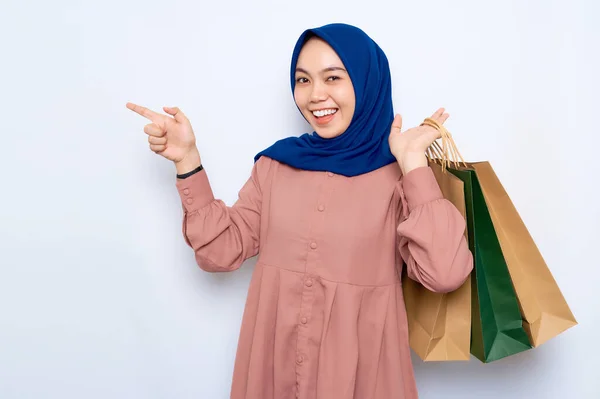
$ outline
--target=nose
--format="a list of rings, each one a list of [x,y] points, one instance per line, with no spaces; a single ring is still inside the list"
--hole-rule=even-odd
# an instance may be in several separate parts
[[[327,99],[327,94],[326,89],[324,85],[320,83],[315,83],[312,88],[311,95],[310,100],[311,98],[311,102],[319,102],[323,101]]]

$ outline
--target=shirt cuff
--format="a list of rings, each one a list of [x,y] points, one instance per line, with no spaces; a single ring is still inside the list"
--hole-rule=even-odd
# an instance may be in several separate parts
[[[176,184],[183,206],[187,212],[193,212],[204,207],[211,203],[215,199],[205,170],[204,169],[185,179],[177,179]]]
[[[421,205],[435,200],[442,199],[443,195],[433,173],[432,169],[428,166],[424,166],[412,170],[405,175],[402,180],[403,188],[409,211]]]

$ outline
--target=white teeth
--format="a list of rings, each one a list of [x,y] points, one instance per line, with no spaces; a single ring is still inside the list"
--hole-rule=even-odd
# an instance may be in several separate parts
[[[329,109],[325,110],[313,111],[313,115],[317,117],[322,117],[326,115],[335,114],[333,113],[337,112],[337,109]]]

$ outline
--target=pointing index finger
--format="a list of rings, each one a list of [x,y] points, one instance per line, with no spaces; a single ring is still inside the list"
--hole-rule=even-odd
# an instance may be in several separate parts
[[[154,122],[155,122],[160,119],[162,115],[148,109],[148,108],[128,102],[126,105],[128,109],[129,109],[150,120]]]

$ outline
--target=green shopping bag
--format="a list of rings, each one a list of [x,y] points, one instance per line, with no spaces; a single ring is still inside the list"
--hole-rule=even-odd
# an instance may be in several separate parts
[[[491,362],[533,348],[523,326],[522,317],[507,265],[499,242],[475,170],[468,167],[446,168],[464,182],[466,211],[468,228],[469,245],[474,257],[474,269],[472,273],[472,316],[471,353],[485,363]]]

